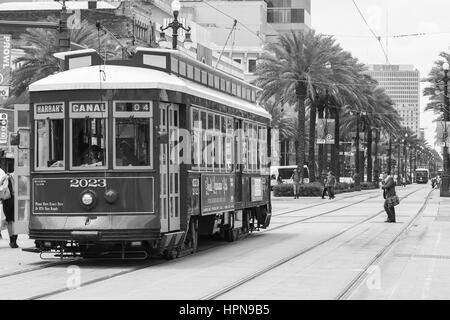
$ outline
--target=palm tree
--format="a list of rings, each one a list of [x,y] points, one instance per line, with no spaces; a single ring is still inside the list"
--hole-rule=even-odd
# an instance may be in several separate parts
[[[430,85],[424,88],[423,92],[424,96],[429,96],[429,101],[425,107],[425,111],[431,110],[437,114],[441,114],[444,100],[443,90],[441,90],[442,84],[443,73],[442,68],[444,62],[450,62],[450,53],[442,52],[438,55],[444,60],[436,60],[432,68],[429,73],[428,77],[421,80],[421,82],[426,82],[430,84]]]
[[[25,33],[20,35],[22,45],[18,47],[25,53],[13,62],[17,63],[21,66],[12,72],[11,94],[16,97],[26,92],[29,85],[36,81],[61,70],[60,62],[53,54],[58,52],[57,39],[57,31],[53,30],[28,28]],[[81,24],[79,29],[71,30],[69,32],[71,43],[75,43],[86,48],[100,48],[107,53],[108,58],[116,57],[117,45],[112,42],[103,33],[99,34],[97,29],[84,20]],[[56,18],[50,17],[47,19],[52,22],[57,22]]]
[[[263,90],[261,97],[262,102],[268,100],[278,95],[282,104],[296,105],[298,126],[297,137],[296,158],[297,166],[302,169],[305,159],[305,127],[306,113],[305,102],[308,97],[314,99],[316,91],[316,84],[329,82],[330,71],[325,67],[329,60],[329,52],[323,48],[328,48],[330,47],[318,45],[325,41],[330,41],[330,37],[326,37],[322,35],[317,35],[313,29],[305,33],[292,31],[290,34],[281,35],[277,43],[269,44],[266,51],[261,58],[256,71],[257,78],[256,82]],[[303,178],[303,170],[300,170],[300,178]]]
[[[357,108],[351,107],[346,108],[360,114],[360,122],[364,125],[364,129],[367,139],[367,178],[370,183],[373,175],[372,160],[372,156],[373,128],[378,128],[379,132],[377,133],[375,141],[376,145],[376,151],[375,158],[377,158],[378,149],[377,146],[379,137],[381,133],[387,134],[397,132],[401,128],[398,114],[393,107],[393,102],[386,94],[383,89],[377,86],[377,82],[369,76],[364,75],[359,82],[359,90],[355,91],[357,95]],[[348,112],[342,119],[341,131],[350,132],[356,125],[356,117]],[[376,174],[378,174],[377,160],[375,161]],[[358,173],[361,168],[357,168]]]

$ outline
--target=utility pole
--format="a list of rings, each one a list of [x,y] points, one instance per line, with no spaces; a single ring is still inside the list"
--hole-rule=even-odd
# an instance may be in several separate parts
[[[449,160],[448,148],[448,144],[447,127],[447,122],[450,121],[448,91],[448,83],[449,79],[448,74],[449,69],[449,65],[446,61],[443,65],[444,74],[444,78],[442,79],[444,83],[444,116],[445,130],[444,134],[443,161],[443,173],[441,186],[440,191],[440,197],[450,197],[450,189],[449,191],[450,183]]]
[[[66,51],[70,50],[70,40],[69,31],[67,27],[67,20],[68,16],[67,12],[66,3],[65,5],[66,0],[62,0],[62,8],[60,14],[60,18],[58,32],[59,30],[58,39],[58,43],[59,51]]]
[[[389,141],[388,158],[388,173],[391,174],[392,174],[391,170],[392,162],[392,138],[390,134],[389,136]]]
[[[62,8],[60,14],[60,19],[58,23],[50,22],[24,21],[0,20],[0,27],[11,27],[15,28],[19,27],[26,28],[35,28],[54,29],[59,31],[58,38],[58,43],[59,51],[65,51],[70,50],[70,39],[67,26],[67,21],[68,15],[65,3],[67,0],[62,0]]]
[[[401,139],[399,139],[398,142],[398,153],[397,170],[397,179],[400,179],[401,160],[400,156],[401,148]]]
[[[359,119],[360,111],[356,111],[356,136],[355,140],[356,146],[356,155],[355,162],[357,177],[355,181],[355,186],[356,190],[360,191],[360,178],[361,180],[360,173],[360,156],[359,151],[360,153],[359,142],[360,139],[359,134],[360,133],[359,126]]]

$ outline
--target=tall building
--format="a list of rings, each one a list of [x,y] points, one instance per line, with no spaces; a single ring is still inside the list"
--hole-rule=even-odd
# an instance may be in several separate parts
[[[192,0],[182,0],[182,10],[188,21],[194,21],[200,26],[209,31],[212,36],[210,46],[213,51],[237,63],[244,75],[245,80],[250,81],[254,80],[253,74],[256,69],[256,63],[266,43],[276,41],[279,35],[292,31],[300,31],[309,29],[311,24],[311,0],[211,0],[207,2]],[[232,34],[233,19],[237,19],[238,23]]]
[[[299,30],[303,31],[311,28],[311,0],[264,0],[267,4],[267,21],[272,28],[276,31],[276,34],[267,34],[268,41],[276,41],[276,38],[280,35],[291,31],[292,30],[296,31]]]
[[[395,107],[401,118],[401,122],[402,126],[409,128],[419,136],[420,120],[420,72],[411,65],[391,65],[376,64],[372,65],[369,65],[367,73],[375,79],[391,98],[395,104]]]

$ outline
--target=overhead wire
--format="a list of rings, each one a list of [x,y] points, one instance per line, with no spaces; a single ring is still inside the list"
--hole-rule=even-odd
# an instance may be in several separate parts
[[[387,64],[389,61],[388,56],[384,47],[381,41],[381,37],[375,34],[375,33],[368,23],[363,14],[359,8],[355,0],[352,0],[353,3],[359,14],[370,31],[375,38],[378,42],[385,56]]]
[[[249,28],[249,27],[230,15],[219,9],[213,5],[207,0],[201,0],[201,2],[202,2],[215,10],[226,16],[234,21],[235,20],[243,27],[252,34],[259,38],[259,39],[264,42],[267,41],[263,38],[257,33]]]

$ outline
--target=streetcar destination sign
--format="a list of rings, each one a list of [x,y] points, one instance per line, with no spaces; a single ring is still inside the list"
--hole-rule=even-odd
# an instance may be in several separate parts
[[[71,105],[72,111],[73,113],[90,112],[106,112],[106,105],[105,101],[100,103],[72,103]]]
[[[62,103],[56,103],[54,104],[36,104],[36,113],[39,114],[62,113],[64,112],[64,107]]]

